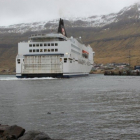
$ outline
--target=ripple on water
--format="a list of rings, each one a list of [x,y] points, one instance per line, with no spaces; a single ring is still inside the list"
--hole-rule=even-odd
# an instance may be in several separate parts
[[[93,140],[102,139],[106,140],[111,139],[139,139],[140,129],[140,121],[139,117],[140,113],[140,96],[139,81],[140,81],[138,77],[108,77],[101,75],[91,75],[87,77],[67,79],[43,78],[23,79],[19,79],[13,76],[0,76],[0,107],[1,105],[0,114],[0,123],[5,124],[13,125],[14,124],[20,125],[28,130],[33,129],[43,131],[47,133],[50,137],[60,139],[75,140]]]

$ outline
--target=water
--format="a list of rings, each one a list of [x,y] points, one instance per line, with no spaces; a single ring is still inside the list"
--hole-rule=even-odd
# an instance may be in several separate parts
[[[87,77],[64,79],[44,78],[38,79],[39,78],[30,79],[18,79],[13,76],[0,76],[0,124],[7,124],[11,125],[16,124],[23,127],[27,130],[38,130],[42,131],[46,133],[52,138],[72,140],[114,140],[118,139],[135,140],[140,139],[140,77],[134,77],[124,76],[124,77],[96,75],[91,75]]]

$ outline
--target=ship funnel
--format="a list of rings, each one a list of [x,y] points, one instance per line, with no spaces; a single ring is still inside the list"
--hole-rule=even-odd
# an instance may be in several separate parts
[[[60,33],[67,37],[67,34],[64,26],[64,22],[63,19],[60,18],[58,30],[58,33]]]

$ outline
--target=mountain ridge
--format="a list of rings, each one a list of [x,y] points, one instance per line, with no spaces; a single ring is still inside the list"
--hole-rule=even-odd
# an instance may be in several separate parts
[[[86,18],[82,17],[72,18],[65,18],[65,26],[68,27],[72,28],[81,27],[95,27],[93,28],[102,27],[108,25],[112,23],[116,23],[121,21],[125,22],[126,19],[128,21],[137,20],[135,21],[140,20],[140,3],[135,3],[134,5],[127,7],[124,8],[117,13],[113,13],[106,15],[99,15],[101,16],[94,15]],[[29,31],[35,31],[46,30],[51,29],[49,30],[55,29],[56,31],[58,24],[58,19],[53,19],[55,20],[49,21],[36,22],[30,23],[23,23],[7,26],[0,26],[0,33],[22,33],[22,34]]]

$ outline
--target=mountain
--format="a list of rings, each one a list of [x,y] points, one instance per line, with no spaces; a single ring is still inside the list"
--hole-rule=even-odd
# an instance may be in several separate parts
[[[131,65],[140,65],[140,61],[139,57],[140,47],[139,48],[140,42],[140,3],[135,4],[124,8],[117,13],[112,13],[108,15],[94,16],[82,18],[65,18],[64,20],[66,31],[67,29],[68,36],[72,36],[76,37],[81,36],[85,44],[89,44],[92,46],[96,54],[95,58],[95,62],[98,63],[124,62],[128,63],[128,55],[129,49],[131,52]],[[31,34],[40,33],[56,32],[58,27],[58,20],[40,22],[32,23],[23,23],[14,25],[6,26],[1,26],[0,29],[0,71],[4,69],[10,69],[12,72],[15,68],[15,59],[17,52],[17,43],[21,41],[26,41]]]
[[[98,27],[102,27],[108,25],[112,23],[117,23],[121,22],[123,23],[128,22],[132,22],[140,20],[140,4],[134,4],[134,5],[127,7],[123,8],[120,12],[116,13],[112,13],[108,15],[104,15],[98,16],[95,15],[90,17],[84,18],[65,18],[65,26],[70,28],[83,27],[87,28],[88,27],[94,27],[92,28]],[[37,31],[51,29],[51,30],[56,29],[57,29],[58,25],[59,19],[56,19],[56,20],[40,22],[30,23],[24,23],[7,26],[0,26],[0,33],[24,33],[30,31]]]

